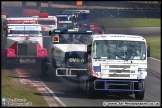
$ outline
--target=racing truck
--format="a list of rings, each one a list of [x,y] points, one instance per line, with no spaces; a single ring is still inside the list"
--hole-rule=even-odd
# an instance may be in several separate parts
[[[73,20],[74,27],[78,27],[77,28],[79,27],[81,29],[89,29],[95,33],[93,34],[105,34],[105,27],[103,26],[98,26],[94,23],[91,23],[90,20],[90,11],[88,10],[63,10],[62,13],[67,14],[71,14],[73,16],[71,20]]]
[[[58,23],[59,22],[58,28],[70,28],[70,29],[74,28],[74,19],[72,15],[73,14],[59,14],[55,15],[57,18]]]
[[[43,30],[46,31],[50,32],[48,31],[55,29],[56,29],[58,24],[56,16],[49,16],[48,13],[40,13],[39,16],[32,16],[33,18],[37,18],[38,22],[39,25],[40,23],[43,27]]]
[[[92,31],[71,29],[63,28],[65,29],[56,29],[49,33],[49,34],[51,37],[51,57],[45,58],[42,63],[42,76],[52,80],[52,79],[54,75],[59,76],[76,76],[76,71],[85,71],[87,68],[87,49],[86,45],[92,34]],[[51,67],[52,65],[52,69]]]
[[[135,98],[141,101],[144,97],[145,91],[145,81],[144,81],[147,75],[147,57],[150,57],[150,44],[145,42],[147,41],[141,36],[132,35],[114,34],[102,34],[100,35],[92,35],[88,43],[87,47],[88,59],[88,63],[87,72],[77,73],[77,82],[78,88],[80,88],[86,91],[88,98],[94,98],[102,94],[102,95],[106,95],[115,93],[120,92],[128,94],[135,94]]]
[[[5,44],[5,51],[3,54],[4,61],[3,62],[4,66],[7,68],[11,66],[11,64],[37,64],[41,64],[43,58],[47,56],[47,49],[42,47],[43,46],[42,27],[40,24],[34,24],[38,21],[33,18],[32,19],[22,18],[7,18],[7,25],[3,27],[3,29],[6,33]]]

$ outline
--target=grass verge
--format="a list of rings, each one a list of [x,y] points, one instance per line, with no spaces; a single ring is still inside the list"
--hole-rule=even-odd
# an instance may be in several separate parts
[[[99,18],[95,19],[92,19],[92,22],[95,22],[96,24],[101,26],[101,25],[105,27],[106,28],[121,28],[136,27],[161,27],[161,19],[157,18]]]
[[[149,42],[150,44],[150,49],[151,57],[158,59],[162,60],[161,59],[161,55],[160,57],[161,53],[161,44],[160,46],[161,42],[160,40],[162,40],[160,38],[162,37],[158,36],[153,36],[151,37],[145,37],[145,38],[148,44]]]
[[[7,98],[12,99],[16,98],[21,99],[26,99],[27,102],[31,102],[32,104],[32,106],[43,106],[48,107],[48,105],[46,101],[43,97],[37,90],[35,87],[26,85],[25,84],[21,84],[21,83],[18,78],[16,73],[10,70],[5,69],[1,69],[1,76],[2,80],[1,85],[1,91],[2,89],[1,94],[2,98]]]

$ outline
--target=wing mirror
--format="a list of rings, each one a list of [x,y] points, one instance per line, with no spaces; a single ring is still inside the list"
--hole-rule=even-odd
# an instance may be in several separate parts
[[[52,31],[49,31],[49,36],[53,35],[52,34]]]
[[[147,57],[150,57],[150,44],[148,42],[147,47]]]
[[[3,26],[3,30],[6,30],[7,27],[5,26]]]

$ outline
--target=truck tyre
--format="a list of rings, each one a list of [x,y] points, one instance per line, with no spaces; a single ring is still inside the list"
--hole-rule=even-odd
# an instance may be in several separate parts
[[[87,97],[91,99],[95,98],[95,94],[94,85],[93,81],[88,80],[86,84],[86,87]]]
[[[53,71],[52,70],[48,70],[50,71],[49,77],[51,82],[52,80],[53,82],[53,76],[54,78]]]
[[[105,28],[102,26],[100,26],[100,32],[99,30],[100,34],[105,34]]]
[[[3,68],[6,69],[10,69],[14,68],[15,65],[10,63],[6,63],[10,60],[5,59],[3,64]]]
[[[145,90],[145,86],[144,86],[144,90],[142,91],[135,92],[135,98],[138,100],[143,100],[144,98]],[[142,82],[138,82],[137,87],[138,90],[141,90],[142,89]],[[144,81],[143,83],[144,85]]]
[[[46,65],[45,61],[42,61],[41,70],[41,77],[44,78],[46,77],[46,72],[45,74],[46,70],[46,66],[45,63]]]
[[[77,90],[80,90],[80,86],[79,75],[77,71],[77,73]]]

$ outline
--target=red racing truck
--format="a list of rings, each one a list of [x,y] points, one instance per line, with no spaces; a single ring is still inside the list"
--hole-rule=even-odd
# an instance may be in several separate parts
[[[47,50],[46,48],[43,48],[43,41],[42,30],[42,26],[39,24],[37,24],[37,18],[31,18],[27,17],[29,18],[7,18],[6,23],[7,21],[7,25],[2,27],[5,33],[6,31],[5,40],[5,49],[3,53],[3,63],[6,68],[10,67],[12,63],[13,64],[41,64],[42,59],[48,55]]]

